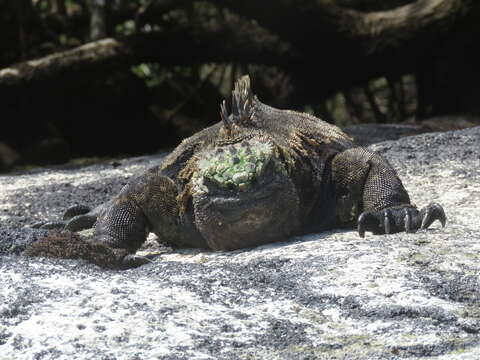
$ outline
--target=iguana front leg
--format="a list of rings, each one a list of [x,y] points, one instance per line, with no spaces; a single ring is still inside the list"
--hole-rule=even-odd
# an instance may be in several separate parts
[[[410,201],[408,194],[392,166],[379,155],[364,148],[354,148],[345,151],[335,156],[332,161],[332,178],[337,198],[337,222],[342,223],[348,223],[356,220],[359,234],[363,238],[367,230],[377,234],[403,232],[414,232],[420,229],[425,229],[438,219],[445,227],[446,217],[443,209],[439,204],[431,203],[419,211]]]
[[[134,252],[142,245],[151,230],[167,241],[174,241],[179,231],[179,213],[176,198],[178,194],[177,187],[169,177],[164,176],[158,168],[153,168],[131,181],[99,214],[95,227],[94,238],[110,247],[126,249],[130,252]]]
[[[168,240],[172,240],[178,232],[178,209],[176,201],[177,188],[171,179],[162,175],[158,168],[153,168],[128,183],[116,197],[101,207],[96,221],[93,239],[87,241],[83,241],[84,245],[66,246],[66,241],[61,236],[57,235],[38,244],[34,244],[28,249],[27,254],[33,256],[37,255],[49,256],[49,249],[52,249],[50,256],[56,257],[92,259],[91,252],[99,248],[90,244],[99,245],[104,248],[113,249],[103,252],[115,257],[119,267],[132,267],[140,265],[149,261],[146,257],[135,256],[135,252],[143,243],[151,230],[164,234]],[[74,210],[75,216],[83,216]],[[57,242],[63,246],[56,246]]]

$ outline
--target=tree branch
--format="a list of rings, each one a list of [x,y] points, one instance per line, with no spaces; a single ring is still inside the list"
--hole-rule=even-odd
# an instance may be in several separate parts
[[[408,47],[410,41],[421,42],[426,39],[423,34],[431,35],[431,31],[441,35],[451,30],[451,25],[468,11],[479,7],[475,1],[469,0],[422,0],[390,10],[365,13],[358,11],[337,6],[330,0],[316,0],[317,9],[313,16],[319,16],[323,21],[312,24],[321,27],[331,27],[346,37],[356,41],[363,41],[365,56],[375,52],[382,52],[389,48],[396,48],[400,46]]]
[[[57,53],[38,59],[28,61],[0,70],[0,88],[23,85],[36,82],[47,81],[54,77],[59,77],[61,74],[78,71],[84,71],[89,68],[94,67],[103,67],[109,63],[113,58],[120,57],[122,53],[124,58],[127,53],[124,44],[114,39],[105,39],[98,41],[89,43],[67,51]]]
[[[354,41],[367,39],[370,45],[364,50],[368,53],[379,50],[381,46],[392,46],[394,38],[415,38],[421,30],[435,25],[441,33],[449,30],[445,24],[450,23],[465,15],[468,11],[480,8],[477,0],[418,0],[413,3],[389,10],[372,12],[363,12],[343,7],[337,5],[335,0],[275,0],[275,11],[272,11],[272,3],[263,1],[249,0],[240,1],[234,0],[210,0],[211,3],[228,8],[241,15],[256,19],[263,26],[273,33],[294,44],[312,46],[310,34],[316,34],[321,41],[323,36],[339,34]]]
[[[74,78],[83,78],[87,75],[101,73],[105,71],[110,72],[114,69],[123,69],[142,62],[155,62],[166,65],[186,65],[217,62],[241,61],[245,63],[276,64],[288,66],[289,61],[293,59],[289,46],[259,27],[252,27],[240,21],[230,21],[214,27],[210,26],[201,28],[177,30],[168,32],[136,34],[119,39],[109,38],[89,43],[73,49],[11,66],[0,71],[0,89],[5,88],[49,81],[66,83]]]
[[[448,37],[451,32],[459,29],[460,20],[478,13],[480,0],[418,0],[414,3],[389,10],[366,13],[338,6],[334,0],[277,0],[273,12],[271,2],[251,0],[208,0],[220,7],[226,7],[245,17],[229,16],[223,22],[217,18],[213,21],[193,21],[182,28],[154,33],[142,33],[118,39],[111,38],[87,44],[71,50],[9,67],[0,71],[0,89],[23,84],[34,84],[46,79],[66,83],[73,78],[82,79],[93,73],[110,72],[115,69],[123,69],[142,62],[155,62],[165,65],[191,65],[212,62],[233,62],[245,65],[251,63],[274,65],[294,75],[294,79],[306,93],[297,92],[299,96],[308,101],[307,94],[316,98],[330,94],[336,90],[363,83],[377,76],[396,75],[416,70],[422,58],[430,59],[437,43]],[[175,0],[157,0],[139,16],[141,20],[154,19],[159,13],[174,6]],[[181,4],[188,4],[190,0],[176,0]]]

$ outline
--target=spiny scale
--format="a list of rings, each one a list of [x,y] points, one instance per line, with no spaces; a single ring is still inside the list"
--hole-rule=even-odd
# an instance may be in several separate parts
[[[248,75],[241,78],[235,85],[235,87],[232,93],[232,116],[230,117],[228,113],[225,100],[221,104],[220,114],[224,125],[227,129],[231,129],[232,124],[240,125],[250,121],[254,114],[253,103],[253,95],[250,86],[250,79]]]

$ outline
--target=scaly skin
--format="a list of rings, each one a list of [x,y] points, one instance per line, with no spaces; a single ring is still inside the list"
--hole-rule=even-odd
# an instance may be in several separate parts
[[[64,222],[45,224],[44,228],[65,225],[65,229],[75,231],[91,226],[96,218],[93,242],[130,253],[122,259],[124,266],[134,266],[146,261],[133,255],[145,240],[149,232],[154,232],[160,240],[181,246],[206,247],[216,250],[231,250],[287,239],[293,235],[337,227],[357,227],[360,236],[365,236],[366,230],[375,234],[393,233],[401,231],[413,232],[426,228],[437,219],[445,226],[446,217],[442,207],[437,204],[431,204],[421,210],[411,205],[409,197],[395,171],[385,159],[369,150],[355,146],[350,138],[339,129],[310,115],[272,108],[260,102],[251,92],[249,79],[247,75],[238,81],[232,94],[232,114],[228,113],[225,102],[220,106],[222,121],[184,140],[166,159],[164,163],[131,180],[113,200],[90,212],[84,207],[77,207],[67,210],[68,217]],[[59,241],[57,236],[28,251],[30,255],[45,255],[48,251],[49,242],[56,243],[54,256],[71,256],[73,250],[67,247],[64,255],[59,250],[69,242]],[[98,247],[87,247],[81,253],[87,253]],[[124,252],[114,251],[115,257]]]
[[[192,195],[208,194],[208,186],[204,183],[207,181],[213,182],[225,189],[237,187],[239,191],[245,191],[252,186],[253,181],[259,178],[265,170],[267,164],[273,158],[278,158],[278,153],[275,152],[275,147],[270,143],[262,143],[254,139],[210,150],[202,154],[197,164],[198,168],[193,175],[193,180]],[[285,171],[284,167],[278,162],[279,171]]]

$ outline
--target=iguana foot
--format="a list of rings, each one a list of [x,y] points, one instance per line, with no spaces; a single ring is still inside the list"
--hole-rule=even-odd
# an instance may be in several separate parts
[[[39,222],[30,226],[33,228],[37,228],[51,230],[66,230],[70,231],[75,232],[91,228],[93,227],[97,219],[97,214],[92,211],[88,206],[82,205],[73,205],[65,211],[63,216],[63,220],[59,221],[49,222]]]
[[[419,211],[416,207],[409,205],[396,206],[377,211],[363,212],[358,219],[358,232],[360,237],[364,237],[367,230],[375,234],[390,234],[404,231],[408,233],[415,232],[420,229],[427,229],[435,220],[439,220],[444,228],[446,221],[446,216],[443,207],[437,203],[431,203]]]
[[[150,262],[153,256],[142,256],[128,253],[127,249],[114,248],[96,241],[88,241],[82,238],[77,234],[67,231],[62,232],[51,232],[43,238],[29,245],[23,253],[24,255],[34,257],[46,257],[72,259],[84,259],[103,268],[112,269],[125,269],[137,267]]]

